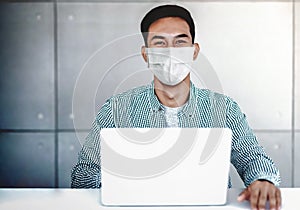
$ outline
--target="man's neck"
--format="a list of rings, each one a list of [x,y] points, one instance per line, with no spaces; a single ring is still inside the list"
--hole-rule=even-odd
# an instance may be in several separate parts
[[[182,81],[182,82],[175,86],[170,86],[162,84],[159,80],[155,78],[154,81],[154,85],[155,93],[159,100],[162,104],[168,107],[178,107],[182,106],[187,102],[189,98],[190,88],[190,80],[189,76]]]

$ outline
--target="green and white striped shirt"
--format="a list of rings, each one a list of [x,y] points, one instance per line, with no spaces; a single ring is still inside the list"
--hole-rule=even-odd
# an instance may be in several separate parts
[[[259,144],[253,132],[246,121],[246,117],[241,111],[237,103],[227,96],[213,92],[209,90],[196,88],[193,83],[191,83],[189,100],[185,106],[178,111],[178,127],[203,127],[207,128],[218,127],[226,127],[232,130],[232,138],[231,161],[244,182],[245,186],[249,185],[254,181],[258,179],[264,179],[269,181],[278,186],[280,182],[280,177],[279,172],[270,158]],[[100,130],[103,128],[111,128],[115,127],[126,128],[130,127],[145,128],[158,128],[167,127],[167,123],[165,113],[165,108],[159,101],[154,92],[154,82],[147,86],[142,86],[111,97],[104,104],[97,115],[92,128],[79,154],[78,162],[73,169],[71,187],[82,188],[96,188],[101,187],[100,146]],[[231,187],[231,183],[229,178],[229,187]]]

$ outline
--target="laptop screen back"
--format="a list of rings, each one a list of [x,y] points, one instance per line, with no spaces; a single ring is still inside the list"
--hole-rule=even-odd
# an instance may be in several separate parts
[[[227,128],[145,128],[106,128],[101,131],[101,180],[102,184],[101,191],[101,204],[109,206],[142,206],[165,205],[222,205],[226,203],[231,145],[231,130]]]

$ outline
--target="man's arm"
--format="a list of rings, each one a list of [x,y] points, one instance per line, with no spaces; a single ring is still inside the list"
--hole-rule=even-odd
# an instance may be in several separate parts
[[[251,204],[252,209],[264,209],[268,199],[272,208],[279,207],[281,203],[280,192],[276,186],[278,186],[280,182],[280,176],[278,170],[269,156],[265,152],[263,148],[259,145],[257,140],[246,120],[246,116],[241,111],[238,105],[234,101],[230,107],[227,115],[228,127],[232,129],[233,133],[232,146],[231,161],[234,166],[247,187],[241,194],[239,198],[240,201],[245,200],[249,200]]]
[[[115,127],[113,121],[111,105],[108,100],[102,107],[93,123],[92,128],[90,132],[86,138],[86,140],[79,154],[77,163],[74,167],[71,174],[71,188],[101,188],[101,174],[100,151],[100,131],[102,128]]]
[[[242,113],[238,105],[234,101],[229,108],[227,116],[227,126],[231,129],[233,134],[232,141],[231,161],[237,170],[237,171],[247,187],[253,182],[259,179],[267,180],[278,186],[280,182],[280,177],[279,172],[271,158],[266,154],[264,150],[259,144],[252,130],[249,126],[246,120],[246,116]]]

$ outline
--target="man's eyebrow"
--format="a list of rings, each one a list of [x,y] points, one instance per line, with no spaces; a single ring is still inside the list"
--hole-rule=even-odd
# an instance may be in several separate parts
[[[166,39],[166,37],[164,36],[158,35],[156,35],[152,37],[151,40],[151,41],[157,39]],[[180,34],[178,35],[177,35],[173,38],[186,38],[190,37],[186,34]]]
[[[180,34],[176,36],[174,37],[176,38],[186,38],[190,37],[186,34]]]
[[[165,39],[165,37],[163,36],[156,35],[152,37],[151,40],[151,41],[155,39]]]

